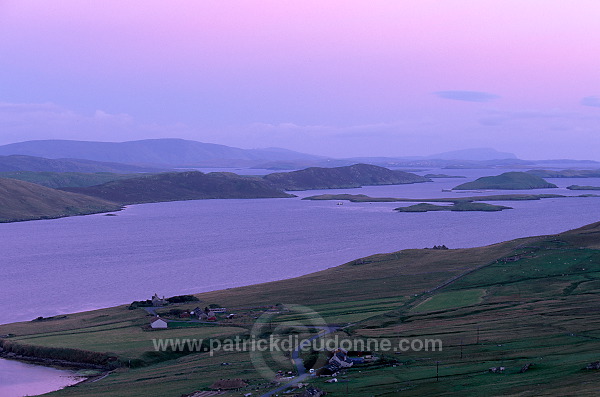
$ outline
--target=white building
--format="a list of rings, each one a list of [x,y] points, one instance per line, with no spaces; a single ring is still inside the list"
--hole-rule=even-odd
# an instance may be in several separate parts
[[[150,326],[154,329],[164,329],[168,328],[168,324],[166,321],[159,317],[155,317],[151,322]]]

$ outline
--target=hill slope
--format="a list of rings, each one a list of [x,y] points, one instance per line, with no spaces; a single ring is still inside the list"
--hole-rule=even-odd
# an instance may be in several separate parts
[[[117,204],[96,198],[65,192],[18,180],[0,178],[0,222],[9,222],[42,219],[47,219],[121,210],[121,206]]]
[[[497,176],[481,177],[474,181],[465,183],[455,187],[453,190],[491,189],[506,190],[520,190],[531,189],[556,188],[557,186],[546,181],[540,177],[523,172],[508,172]]]
[[[222,199],[237,198],[241,199],[254,198],[285,198],[294,196],[285,193],[260,178],[244,177],[231,173],[210,173],[206,174],[196,171],[188,172],[163,173],[110,182],[96,186],[77,188],[65,188],[61,190],[83,194],[125,204],[188,200],[207,199]]]
[[[283,173],[275,173],[267,175],[263,178],[282,189],[290,191],[320,189],[351,188],[373,185],[390,185],[428,182],[430,179],[414,174],[406,172],[392,170],[382,167],[366,164],[356,164],[350,166],[327,168],[313,167],[302,170]]]
[[[9,155],[16,154],[43,157],[52,159],[63,158],[74,158],[98,161],[137,164],[162,164],[172,166],[206,165],[212,162],[227,160],[236,160],[250,162],[263,161],[274,161],[298,159],[316,159],[320,157],[277,148],[255,149],[243,149],[222,145],[179,139],[149,139],[145,140],[122,142],[105,142],[58,140],[43,140],[22,142],[0,146],[0,155]]]
[[[124,367],[113,375],[56,392],[57,396],[81,397],[115,395],[126,397],[180,395],[208,389],[215,380],[243,377],[250,385],[239,394],[260,391],[259,395],[273,389],[272,379],[252,365],[255,356],[241,349],[175,353],[169,350],[157,354],[151,341],[156,338],[210,338],[235,334],[248,335],[256,318],[271,319],[270,328],[261,337],[268,339],[271,334],[309,329],[320,323],[347,325],[334,336],[352,341],[369,339],[382,342],[374,351],[383,361],[355,365],[341,374],[345,382],[326,383],[326,379],[309,377],[306,381],[331,394],[358,397],[407,395],[412,396],[598,395],[598,370],[584,370],[589,363],[598,361],[600,318],[597,308],[600,303],[600,222],[582,228],[555,235],[524,238],[483,247],[464,249],[412,249],[362,258],[333,268],[293,279],[198,294],[202,305],[214,303],[236,313],[236,319],[221,318],[214,324],[147,332],[148,325],[153,316],[141,309],[128,310],[125,306],[14,324],[0,325],[0,343],[6,353],[89,358],[115,356],[114,365]],[[406,339],[422,341],[437,339],[444,343],[441,350],[418,348],[396,350]],[[279,360],[266,361],[270,368],[288,370],[289,358],[272,350],[266,353]],[[180,310],[193,310],[198,302],[175,306]],[[271,310],[277,302],[290,303],[280,311]],[[167,317],[170,308],[159,309]],[[385,340],[392,349],[382,349]],[[308,364],[310,356],[302,356]]]
[[[13,172],[20,171],[43,172],[77,172],[92,173],[97,172],[128,173],[157,172],[164,171],[164,168],[147,167],[123,164],[118,163],[102,162],[72,158],[51,159],[24,155],[11,155],[7,156],[0,156],[0,172]]]
[[[115,180],[130,178],[140,176],[136,174],[98,173],[61,172],[42,172],[20,171],[14,172],[4,172],[0,173],[0,177],[20,180],[52,188],[73,187],[84,187],[97,185]]]

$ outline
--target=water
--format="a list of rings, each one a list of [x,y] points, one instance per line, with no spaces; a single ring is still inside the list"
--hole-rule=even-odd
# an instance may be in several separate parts
[[[0,360],[0,396],[5,397],[19,397],[29,395],[36,395],[46,393],[57,390],[69,385],[76,383],[81,380],[73,372],[59,370],[52,368],[26,364],[14,361]]]
[[[366,194],[376,197],[399,197],[422,198],[499,194],[503,192],[441,192],[480,176],[500,173],[493,170],[431,170],[427,172],[469,175],[468,179],[436,179],[433,183],[368,187],[357,189],[297,192],[300,197],[291,199],[227,200],[209,200],[133,205],[113,217],[98,215],[6,224],[0,224],[1,279],[0,302],[0,323],[29,320],[38,317],[111,306],[149,298],[154,293],[167,296],[213,290],[293,277],[338,265],[363,256],[409,248],[420,248],[443,244],[451,248],[480,246],[525,236],[556,233],[600,221],[600,198],[545,199],[540,201],[502,202],[515,209],[499,212],[462,212],[396,213],[392,209],[406,203],[347,203],[337,206],[335,201],[302,201],[301,197],[324,193]],[[574,192],[564,189],[570,184],[600,185],[600,179],[548,179],[561,188],[510,193],[552,193],[575,195],[588,192]],[[0,360],[0,365],[20,373],[33,372],[15,363]],[[0,373],[0,385],[4,385],[6,374]]]
[[[340,206],[334,201],[310,201],[294,199],[208,200],[133,205],[113,217],[95,215],[0,225],[2,288],[0,292],[0,323],[28,320],[39,317],[110,306],[148,298],[153,294],[170,295],[200,292],[292,277],[327,268],[367,255],[409,248],[420,248],[443,244],[451,248],[479,246],[524,236],[555,233],[599,221],[600,198],[545,199],[540,201],[503,202],[515,209],[499,212],[465,212],[396,213],[392,209],[407,203],[346,203]],[[489,174],[491,170],[443,170],[462,175],[470,173],[468,179],[439,179],[432,183],[368,187],[357,189],[297,192],[302,197],[313,194],[346,192],[376,196],[425,198],[434,197],[462,197],[475,194],[494,194],[499,192],[463,193],[441,191],[481,175]],[[580,183],[600,185],[600,180],[557,179],[552,181],[562,188],[536,190],[535,193],[580,194],[563,189],[569,184]]]

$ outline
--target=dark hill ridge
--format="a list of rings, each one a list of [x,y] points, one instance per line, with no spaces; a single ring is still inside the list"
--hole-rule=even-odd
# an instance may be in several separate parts
[[[166,170],[162,168],[148,167],[116,163],[102,162],[71,158],[52,159],[23,155],[10,155],[8,156],[0,156],[0,172],[13,172],[20,171],[43,172],[75,172],[92,173],[97,172],[128,173],[157,172]]]
[[[103,200],[78,194],[60,191],[35,184],[12,179],[0,178],[0,222],[10,222],[40,219],[49,219],[77,215],[81,215],[121,210],[121,205]]]
[[[474,181],[465,183],[455,187],[453,190],[495,189],[502,190],[523,190],[532,189],[557,188],[557,186],[546,181],[538,176],[523,172],[508,172],[497,176],[481,177]]]
[[[415,174],[402,171],[392,170],[382,167],[366,164],[356,164],[349,166],[330,168],[313,167],[302,170],[283,173],[275,173],[264,176],[264,179],[270,182],[279,188],[290,191],[324,189],[355,188],[363,186],[378,185],[387,185],[406,184],[432,181],[429,179]]]
[[[123,204],[133,204],[170,201],[208,199],[224,199],[237,198],[241,199],[264,198],[283,198],[295,197],[280,190],[261,178],[255,177],[244,177],[231,173],[218,172],[206,174],[198,171],[163,173],[110,182],[96,186],[77,188],[63,188],[62,190],[88,195]]]

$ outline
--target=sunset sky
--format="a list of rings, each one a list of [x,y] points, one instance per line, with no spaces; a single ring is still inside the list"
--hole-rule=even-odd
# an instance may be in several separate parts
[[[600,0],[423,0],[355,1],[297,0],[226,1],[0,0],[0,144],[35,139],[69,139],[114,141],[166,137],[178,137],[247,148],[274,146],[328,156],[412,156],[473,147],[491,147],[529,159],[555,158],[600,159]]]

